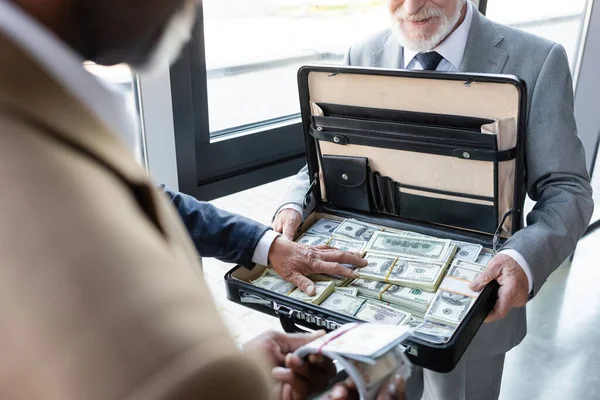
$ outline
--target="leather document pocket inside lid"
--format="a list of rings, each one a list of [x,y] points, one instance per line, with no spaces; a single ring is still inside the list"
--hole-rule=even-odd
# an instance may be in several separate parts
[[[368,159],[364,157],[353,157],[343,156],[323,155],[322,160],[322,166],[327,197],[330,204],[344,208],[370,212],[371,211],[369,195],[368,168]]]

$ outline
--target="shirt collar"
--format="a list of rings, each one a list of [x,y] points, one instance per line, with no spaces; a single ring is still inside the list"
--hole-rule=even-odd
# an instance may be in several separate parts
[[[471,1],[467,0],[467,8],[465,18],[461,24],[439,45],[433,50],[438,52],[441,55],[458,70],[460,70],[465,50],[469,32],[473,16],[473,11]],[[419,52],[404,47],[404,67],[406,68],[412,61]]]
[[[26,52],[75,98],[81,102],[103,122],[107,128],[116,133],[133,152],[136,148],[137,140],[134,120],[124,104],[124,99],[106,86],[102,82],[83,67],[83,59],[52,32],[47,29],[36,20],[17,7],[4,0],[0,0],[0,32],[2,32]]]

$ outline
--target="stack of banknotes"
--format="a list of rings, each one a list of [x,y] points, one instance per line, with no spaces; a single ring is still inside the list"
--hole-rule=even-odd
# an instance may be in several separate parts
[[[410,330],[404,327],[354,323],[345,325],[336,330],[301,347],[293,353],[301,358],[313,354],[320,354],[338,362],[344,369],[355,384],[361,400],[370,400],[375,399],[388,378],[395,374],[400,374],[406,381],[410,377],[411,365],[400,344],[410,336]]]
[[[308,296],[268,269],[251,284],[264,289],[368,322],[391,325],[405,325],[416,329],[416,335],[433,341],[448,340],[474,304],[478,294],[469,290],[468,286],[485,268],[494,255],[492,251],[477,244],[455,241],[365,223],[354,219],[338,220],[321,218],[300,236],[296,241],[308,246],[325,245],[347,251],[360,253],[368,262],[368,266],[357,269],[361,279],[350,279],[325,275],[314,275],[310,277],[315,283],[317,291],[316,296]],[[356,268],[350,264],[348,268]]]

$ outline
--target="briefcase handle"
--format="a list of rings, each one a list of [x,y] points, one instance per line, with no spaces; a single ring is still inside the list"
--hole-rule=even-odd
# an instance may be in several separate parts
[[[287,333],[308,333],[310,332],[299,327],[294,323],[293,318],[296,311],[284,305],[276,304],[275,309],[276,312],[283,330]]]

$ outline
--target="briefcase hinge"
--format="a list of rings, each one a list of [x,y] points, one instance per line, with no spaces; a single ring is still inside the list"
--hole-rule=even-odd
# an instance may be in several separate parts
[[[241,303],[246,304],[256,304],[268,307],[270,308],[273,307],[274,302],[265,299],[253,294],[251,294],[244,292],[240,292],[240,299]]]
[[[314,177],[310,184],[309,188],[307,190],[304,195],[304,199],[303,208],[306,209],[309,205],[311,201],[312,197],[312,191],[314,187],[318,184],[318,173],[315,173]]]
[[[509,211],[505,213],[501,221],[496,230],[494,235],[492,244],[493,246],[493,251],[494,255],[497,253],[500,240],[500,236],[502,232],[503,228],[503,226],[506,220],[513,212],[513,210],[509,210]]]

